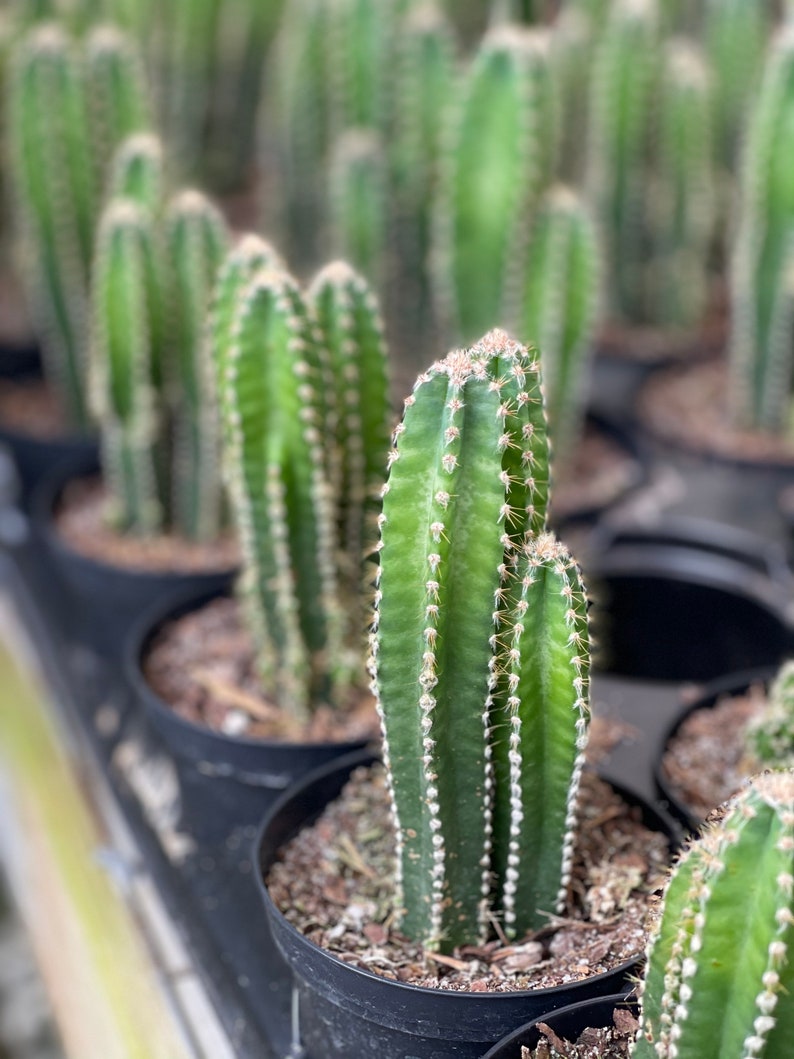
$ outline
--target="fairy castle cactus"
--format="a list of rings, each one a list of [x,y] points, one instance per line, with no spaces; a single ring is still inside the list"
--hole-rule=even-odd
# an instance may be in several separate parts
[[[333,503],[325,465],[323,370],[313,322],[296,282],[283,271],[265,268],[256,271],[234,301],[230,326],[214,325],[213,353],[222,388],[220,400],[225,441],[224,469],[243,550],[243,594],[257,648],[262,679],[280,704],[303,717],[318,700],[333,700],[351,674],[346,669],[335,564]],[[228,290],[216,299],[216,313],[226,310],[232,272],[226,268],[220,277]],[[238,278],[242,278],[252,259],[238,262]],[[216,344],[223,336],[229,345]]]
[[[790,120],[794,95],[794,30],[789,24],[775,37],[765,69],[763,82],[751,116],[743,159],[740,222],[730,273],[732,304],[730,357],[733,415],[738,426],[781,432],[789,425],[792,376],[792,327],[794,323],[794,241],[791,236],[794,219],[794,187],[788,177],[794,163],[794,123]]]
[[[794,936],[794,772],[789,770],[762,774],[728,804],[718,822],[710,824],[679,861],[666,890],[663,911],[651,944],[641,1002],[640,1028],[632,1050],[633,1059],[787,1059],[794,1039],[794,960],[790,959]]]
[[[16,46],[9,76],[9,130],[13,191],[21,228],[23,263],[34,322],[42,341],[48,371],[70,418],[78,426],[88,425],[84,388],[88,335],[88,283],[95,233],[112,151],[125,136],[148,125],[148,110],[141,66],[128,40],[116,29],[105,26],[94,28],[80,44],[72,41],[58,25],[47,23],[33,28]]]
[[[556,186],[547,195],[538,212],[531,239],[527,280],[522,306],[521,335],[542,349],[547,412],[557,455],[564,460],[569,456],[575,443],[581,418],[586,374],[586,360],[591,347],[598,300],[600,275],[596,236],[593,224],[585,205],[574,192],[562,186]]]
[[[443,952],[484,937],[491,904],[502,914],[508,932],[518,934],[537,922],[537,908],[557,908],[567,881],[576,794],[586,731],[588,654],[584,595],[575,564],[545,528],[548,491],[548,448],[537,361],[534,353],[495,330],[470,349],[455,351],[419,378],[396,431],[381,515],[380,562],[369,664],[384,731],[384,757],[389,778],[398,847],[396,908],[401,932]]]
[[[468,72],[457,113],[448,130],[439,193],[433,268],[440,315],[452,332],[467,342],[485,331],[494,319],[514,323],[526,253],[527,230],[539,198],[549,181],[555,157],[556,115],[548,56],[548,36],[543,30],[501,26],[487,33]]]
[[[329,205],[330,239],[333,254],[348,260],[380,288],[385,282],[384,256],[387,246],[387,210],[386,163],[379,136],[373,131],[359,128],[346,131],[334,146],[330,159],[329,188]]]
[[[747,727],[745,738],[750,754],[759,767],[776,767],[791,766],[794,761],[794,662],[788,661],[782,666],[770,687],[766,704]]]

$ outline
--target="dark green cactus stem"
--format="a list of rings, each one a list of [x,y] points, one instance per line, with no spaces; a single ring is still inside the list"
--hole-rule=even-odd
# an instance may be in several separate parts
[[[373,684],[384,729],[384,758],[388,770],[397,835],[398,861],[396,906],[401,930],[427,947],[448,951],[460,944],[475,942],[485,933],[492,834],[493,780],[489,741],[493,718],[489,709],[497,672],[496,656],[511,574],[527,536],[544,530],[548,480],[548,451],[537,361],[532,352],[494,331],[470,350],[453,352],[420,377],[397,429],[383,501],[380,559],[371,660]]]
[[[345,133],[334,147],[330,163],[329,194],[330,235],[333,254],[349,261],[379,288],[384,284],[387,266],[384,257],[387,247],[387,216],[386,165],[381,143],[377,134],[364,129],[352,129]]]
[[[781,432],[787,427],[790,415],[792,368],[792,328],[794,324],[794,237],[794,183],[789,178],[794,166],[794,30],[789,25],[775,38],[749,125],[742,167],[741,217],[730,277],[732,300],[730,355],[733,414],[736,425]]]
[[[499,681],[491,710],[496,798],[493,825],[493,867],[505,931],[511,937],[520,937],[548,921],[548,911],[562,911],[570,878],[579,783],[587,737],[589,669],[590,656],[585,592],[577,566],[564,547],[550,534],[542,534],[526,543],[507,581],[504,612],[496,632],[498,646],[495,670]]]
[[[790,767],[794,762],[794,662],[788,661],[781,667],[769,689],[767,701],[761,711],[749,724],[745,733],[745,742],[750,756],[757,768],[766,767]]]
[[[547,32],[502,25],[486,35],[469,71],[457,116],[450,124],[439,198],[434,269],[441,317],[459,338],[469,342],[496,320],[514,323],[526,256],[527,231],[540,196],[549,181],[556,154],[556,114],[548,56]]]
[[[792,771],[764,773],[731,802],[681,858],[667,886],[662,915],[651,944],[641,1002],[640,1030],[632,1051],[633,1059],[788,1059],[794,1037],[794,960],[790,959],[794,938],[794,775]]]
[[[647,163],[652,125],[652,102],[658,77],[659,53],[659,12],[656,0],[615,0],[600,39],[594,64],[591,94],[591,112],[586,179],[588,196],[604,238],[606,276],[611,277],[608,292],[608,312],[617,320],[633,323],[646,323],[645,276],[648,254],[646,226]]]
[[[539,210],[532,234],[526,287],[522,310],[521,337],[542,349],[547,412],[556,453],[563,460],[569,458],[575,446],[581,421],[588,355],[591,349],[599,290],[600,272],[595,230],[587,209],[574,192],[559,185],[550,191]]]
[[[654,267],[649,300],[653,320],[660,325],[692,330],[703,320],[709,300],[709,255],[711,250],[715,202],[717,193],[712,154],[712,89],[704,59],[695,45],[677,37],[668,44],[660,92],[658,160],[655,174],[658,180],[658,188],[651,204],[654,252]]]
[[[283,272],[263,270],[255,275],[236,304],[229,348],[221,352],[224,391],[221,402],[227,446],[224,460],[232,505],[239,530],[244,559],[243,588],[257,646],[261,675],[281,705],[301,718],[323,695],[337,691],[346,677],[334,562],[334,531],[332,502],[324,465],[321,401],[318,392],[322,382],[314,364],[314,329],[296,283]]]
[[[344,262],[333,262],[316,276],[308,293],[318,326],[320,343],[329,351],[331,372],[334,383],[337,432],[335,446],[339,456],[338,477],[332,482],[337,499],[336,518],[339,536],[338,545],[348,598],[354,601],[361,598],[362,560],[373,550],[377,537],[375,519],[379,510],[392,420],[389,401],[385,339],[377,301],[365,279]]]
[[[207,314],[218,270],[225,254],[228,236],[225,222],[216,207],[201,193],[187,189],[170,202],[165,217],[169,263],[173,286],[173,351],[176,373],[172,414],[174,448],[171,491],[174,528],[190,539],[208,541],[215,539],[220,527],[221,499],[218,465],[218,428],[212,364],[210,359]]]
[[[111,500],[110,516],[116,526],[126,532],[147,535],[161,530],[165,515],[160,497],[156,451],[160,431],[156,394],[152,379],[152,358],[149,322],[149,264],[152,256],[153,218],[133,201],[120,199],[112,201],[103,214],[98,237],[92,289],[91,387],[93,410],[100,423],[105,477]]]
[[[131,199],[152,212],[158,209],[162,200],[164,185],[164,165],[162,145],[158,137],[150,133],[137,133],[127,138],[118,149],[112,163],[109,179],[108,199],[121,198]]]

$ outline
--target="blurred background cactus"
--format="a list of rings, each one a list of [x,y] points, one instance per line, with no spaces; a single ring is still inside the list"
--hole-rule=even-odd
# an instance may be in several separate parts
[[[559,909],[568,879],[579,774],[587,729],[588,643],[584,593],[577,569],[564,548],[545,530],[548,493],[548,448],[537,355],[499,332],[492,332],[469,350],[452,352],[419,378],[397,429],[383,501],[380,556],[370,667],[384,730],[384,751],[397,834],[399,930],[431,949],[445,950],[484,939],[492,908],[512,936],[537,924],[537,908]],[[455,754],[447,753],[454,732]]]
[[[791,767],[794,762],[794,662],[788,661],[781,667],[769,689],[767,700],[763,707],[747,726],[745,737],[748,755],[754,772],[764,768]]]
[[[794,1022],[794,962],[789,957],[794,938],[794,771],[761,774],[727,806],[679,860],[667,887],[662,914],[656,926],[642,992],[640,1029],[631,1053],[634,1059],[784,1059],[790,1052]]]

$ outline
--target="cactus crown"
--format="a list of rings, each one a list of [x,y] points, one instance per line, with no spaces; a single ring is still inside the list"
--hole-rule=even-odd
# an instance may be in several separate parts
[[[761,712],[749,724],[746,733],[746,741],[751,755],[759,765],[767,767],[784,767],[794,763],[794,662],[788,661],[782,666],[769,690],[767,700]]]
[[[790,957],[794,936],[794,770],[759,775],[721,811],[721,818],[710,825],[681,858],[670,879],[650,950],[642,993],[640,1029],[632,1051],[633,1059],[784,1059],[790,1052],[794,1031],[794,961]]]
[[[384,757],[388,772],[398,844],[398,907],[402,931],[431,947],[446,949],[483,937],[491,907],[503,915],[507,931],[520,934],[538,923],[538,909],[558,907],[567,881],[578,778],[586,729],[588,653],[584,595],[577,568],[563,547],[547,533],[548,447],[536,354],[495,330],[469,350],[457,350],[419,377],[395,436],[381,518],[380,560],[370,666],[384,733]]]

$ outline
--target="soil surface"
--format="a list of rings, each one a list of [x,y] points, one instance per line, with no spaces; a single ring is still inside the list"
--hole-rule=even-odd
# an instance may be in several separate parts
[[[643,827],[636,810],[626,805],[609,786],[587,771],[582,780],[579,838],[567,908],[561,916],[549,916],[548,926],[514,944],[500,935],[484,945],[460,948],[451,957],[428,953],[399,934],[392,924],[394,841],[383,769],[358,770],[341,795],[312,826],[301,831],[282,851],[282,859],[272,868],[267,881],[272,899],[292,924],[314,942],[347,962],[395,980],[422,986],[462,991],[508,991],[561,985],[612,969],[645,949],[649,919],[658,912],[660,894],[670,857],[667,837]]]
[[[684,444],[694,450],[740,461],[769,461],[776,464],[794,464],[794,445],[789,439],[758,431],[734,429],[730,412],[727,369],[722,363],[706,363],[687,370],[664,372],[653,378],[641,392],[638,401],[638,417],[654,434],[673,443]]]
[[[156,572],[194,573],[233,570],[239,562],[239,549],[235,538],[231,532],[218,541],[201,544],[173,534],[164,534],[148,538],[120,534],[107,521],[108,495],[99,477],[72,480],[64,489],[55,514],[56,527],[60,535],[75,552],[93,559],[129,569]]]
[[[618,500],[638,479],[639,467],[635,459],[613,439],[588,424],[583,437],[568,466],[553,469],[553,483],[551,504],[553,516],[563,518],[578,511],[600,508]]]
[[[588,1028],[583,1031],[574,1043],[561,1038],[546,1024],[541,1023],[537,1026],[541,1032],[540,1043],[533,1049],[521,1047],[521,1059],[628,1059],[630,1046],[635,1036],[638,1025],[638,1021],[632,1012],[626,1008],[616,1008],[613,1014],[613,1026],[605,1028]]]
[[[231,735],[254,739],[278,738],[303,742],[371,740],[380,733],[371,696],[360,693],[342,710],[320,705],[307,725],[302,725],[267,699],[257,673],[253,640],[243,622],[241,604],[234,598],[220,598],[163,626],[155,638],[144,662],[144,673],[153,690],[185,719]]]
[[[685,720],[666,750],[662,764],[663,771],[674,792],[696,817],[703,819],[743,787],[748,777],[758,769],[748,757],[743,736],[746,725],[761,711],[766,701],[765,690],[758,685],[743,695],[722,697],[713,707],[698,709]]]
[[[688,364],[713,358],[719,355],[724,348],[727,335],[728,315],[724,296],[715,291],[714,302],[707,318],[697,331],[666,329],[645,326],[630,326],[612,321],[606,323],[598,336],[596,346],[599,352],[608,356],[646,364],[677,361]]]
[[[52,439],[69,433],[69,429],[54,393],[42,378],[0,379],[0,422],[3,428],[36,438],[44,440]]]

